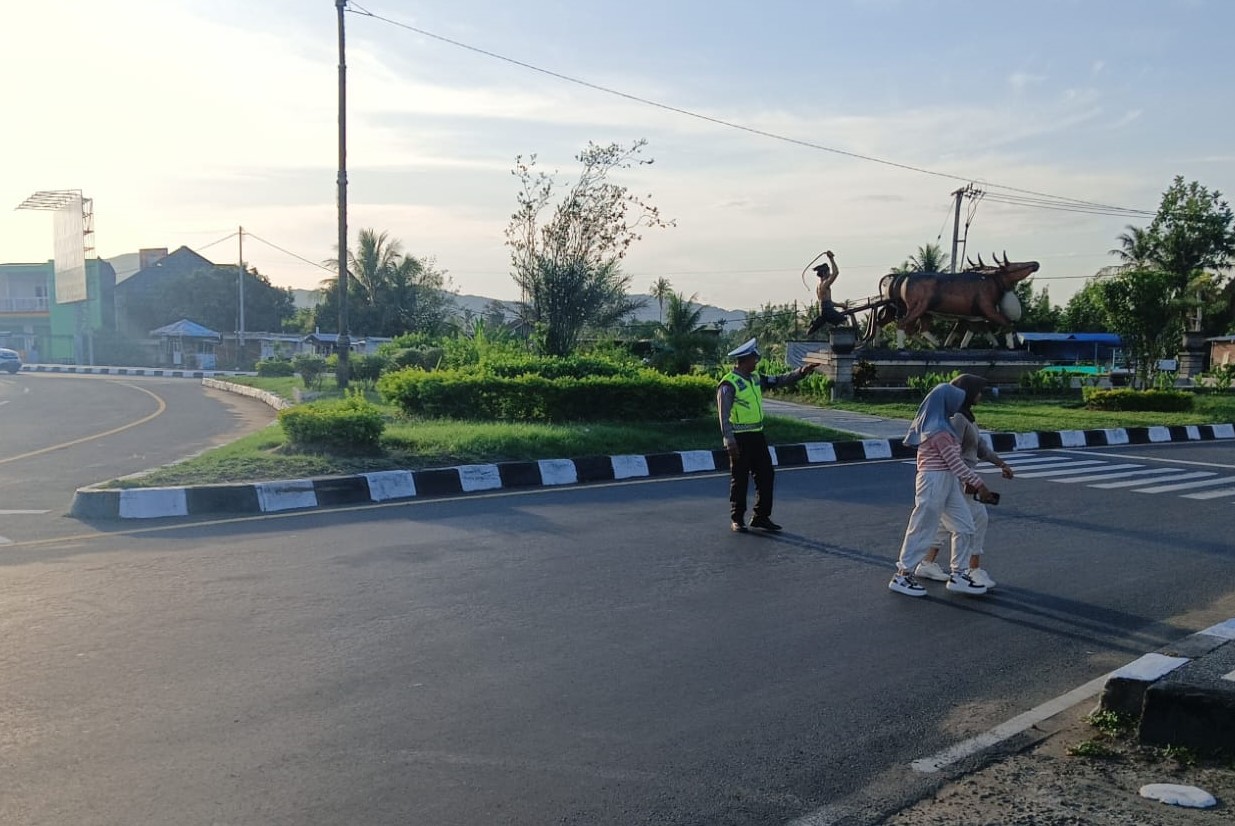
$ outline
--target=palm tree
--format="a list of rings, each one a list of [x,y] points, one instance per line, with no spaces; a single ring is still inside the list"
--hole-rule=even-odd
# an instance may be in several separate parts
[[[892,271],[898,273],[921,272],[930,273],[938,273],[946,271],[949,266],[949,256],[943,253],[941,245],[937,243],[930,243],[919,247],[916,253]]]
[[[1156,263],[1157,251],[1157,239],[1149,229],[1127,225],[1125,233],[1120,233],[1117,237],[1120,247],[1108,251],[1120,260],[1120,269],[1145,267]]]
[[[655,333],[656,347],[653,363],[658,369],[671,374],[687,373],[694,364],[713,355],[718,340],[715,333],[700,323],[704,308],[696,303],[697,294],[687,298],[671,291],[667,297],[668,310],[663,321],[659,324]]]
[[[659,307],[659,322],[664,323],[664,308],[665,302],[673,293],[671,285],[668,279],[661,277],[652,283],[649,294],[653,297],[657,299]]]

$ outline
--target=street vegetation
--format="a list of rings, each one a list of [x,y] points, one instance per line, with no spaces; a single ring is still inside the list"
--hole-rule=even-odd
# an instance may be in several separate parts
[[[720,446],[713,399],[727,350],[748,337],[759,338],[766,373],[785,372],[785,343],[800,335],[814,311],[809,305],[764,305],[732,329],[702,323],[698,296],[684,296],[663,276],[650,284],[658,320],[634,325],[628,319],[637,307],[623,260],[645,231],[672,229],[647,196],[635,196],[617,180],[650,166],[642,139],[627,146],[590,144],[578,155],[579,175],[567,182],[537,169],[535,156],[517,159],[513,174],[519,184],[506,238],[520,301],[461,318],[452,312],[449,279],[430,257],[410,254],[390,233],[364,228],[347,256],[350,329],[394,339],[351,359],[350,391],[336,385],[337,358],[308,355],[258,362],[255,377],[235,379],[302,402],[280,413],[280,425],[185,462],[118,485],[159,485],[285,478],[521,460],[714,449]],[[1019,330],[1115,331],[1121,336],[1135,376],[1130,388],[1098,387],[1099,375],[1075,379],[1062,369],[1026,375],[1014,392],[988,398],[977,412],[986,431],[1019,432],[1235,422],[1235,397],[1230,391],[1233,369],[1220,366],[1192,387],[1180,388],[1158,361],[1174,355],[1184,332],[1207,335],[1235,332],[1235,288],[1228,277],[1235,254],[1235,219],[1220,193],[1177,177],[1165,192],[1155,219],[1146,227],[1128,227],[1111,251],[1117,263],[1096,273],[1063,308],[1051,304],[1048,292],[1024,281],[1015,287],[1023,309]],[[831,382],[815,375],[784,392],[788,399],[901,419],[912,418],[922,394],[951,375],[918,375],[904,389],[875,388],[875,371],[860,361],[855,367],[856,400],[833,402]],[[287,328],[337,330],[336,278],[322,283],[322,305],[293,317],[289,303],[253,272],[253,295]],[[767,429],[772,444],[845,439],[851,436],[794,420],[772,418]],[[943,271],[950,262],[937,243],[920,247],[892,271]],[[223,271],[195,288],[221,290],[229,277]],[[176,284],[157,297],[183,311]],[[226,330],[226,318],[207,319]]]

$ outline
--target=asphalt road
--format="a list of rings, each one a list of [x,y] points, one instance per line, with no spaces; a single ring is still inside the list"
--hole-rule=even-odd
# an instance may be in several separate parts
[[[5,779],[0,822],[28,824],[707,824],[868,822],[936,782],[908,765],[1020,714],[1167,642],[1235,614],[1230,498],[1186,498],[1235,481],[1235,444],[1212,443],[1027,454],[1020,479],[996,484],[1005,496],[992,520],[987,567],[1001,586],[987,598],[952,597],[936,584],[927,599],[908,599],[885,589],[912,498],[913,467],[893,461],[780,471],[775,515],[788,529],[780,536],[730,534],[722,475],[483,495],[101,534],[0,548],[0,759]],[[1177,468],[1208,485],[1158,493],[1075,482],[1049,462],[1097,462],[1071,468],[1074,477]]]
[[[194,380],[21,373],[0,377],[0,543],[80,534],[82,525],[66,516],[76,488],[170,463],[261,428],[275,418],[270,408],[256,400],[206,388]]]

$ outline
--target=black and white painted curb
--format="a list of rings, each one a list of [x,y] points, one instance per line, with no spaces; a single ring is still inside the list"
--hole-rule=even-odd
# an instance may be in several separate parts
[[[70,513],[83,519],[142,519],[219,514],[253,514],[452,495],[516,488],[557,486],[728,470],[729,464],[725,450],[682,451],[647,455],[624,455],[467,465],[437,469],[384,471],[337,477],[181,487],[114,489],[84,488],[77,490]],[[1235,439],[1235,424],[1191,426],[1118,428],[1103,430],[989,434],[988,438],[996,451]],[[865,440],[782,445],[771,448],[774,465],[790,467],[885,459],[912,458],[916,452],[896,439],[869,439]]]
[[[114,490],[84,488],[77,490],[71,511],[74,516],[90,519],[142,519],[221,513],[259,513],[449,495],[528,487],[556,486],[729,470],[728,457],[724,450],[696,450],[655,454],[606,456],[468,465],[438,469],[381,471],[348,476],[238,484]],[[833,443],[824,442],[771,447],[773,464],[784,467],[854,461],[913,457],[914,452],[896,440],[865,440]]]
[[[39,364],[22,364],[20,372],[50,373],[88,375],[117,375],[167,377],[202,379],[217,376],[256,376],[256,372],[212,370],[188,370],[184,369],[102,366]]]
[[[1199,751],[1230,750],[1235,741],[1235,619],[1230,619],[1184,638],[1180,641],[1143,656],[1108,675],[1102,694],[1100,708],[1138,719],[1138,738],[1144,745],[1183,746]]]

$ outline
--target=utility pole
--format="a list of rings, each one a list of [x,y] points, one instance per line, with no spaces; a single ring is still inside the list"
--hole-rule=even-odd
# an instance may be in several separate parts
[[[950,264],[950,273],[956,273],[958,268],[957,263],[960,218],[961,204],[963,198],[968,189],[968,186],[956,189],[952,194],[955,199],[954,228],[953,231]]]
[[[243,257],[243,244],[244,230],[240,225],[238,235],[239,240],[238,267],[238,283],[239,301],[238,324],[237,351],[236,365],[238,370],[243,369],[245,341],[245,312],[244,289],[244,279],[245,269]]]
[[[348,294],[347,251],[348,244],[347,217],[346,134],[346,78],[344,13],[347,0],[336,0],[339,60],[338,67],[338,303],[339,307],[338,364],[336,379],[339,390],[347,390],[350,372],[349,358],[350,346],[347,302]]]

